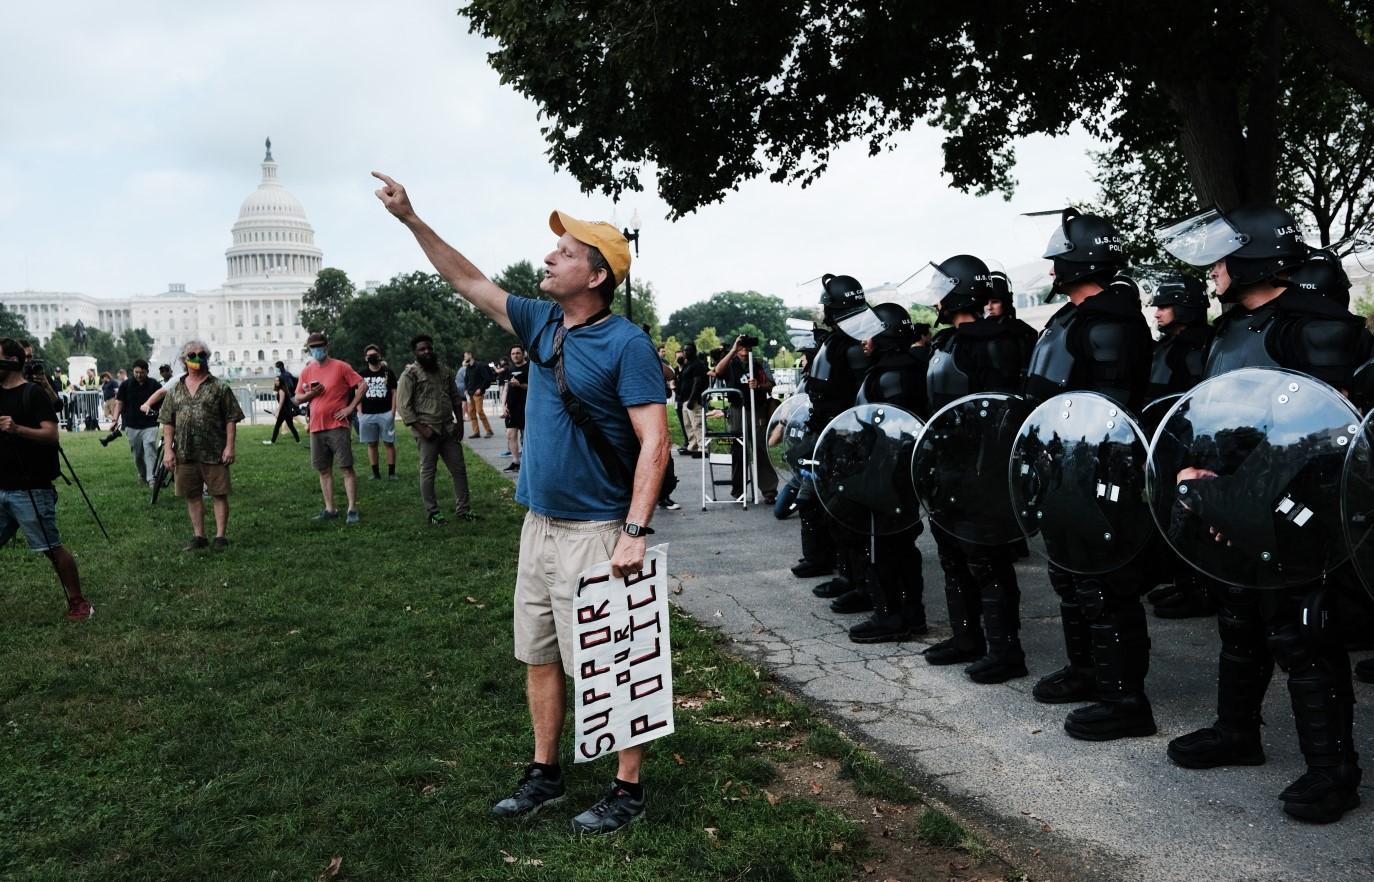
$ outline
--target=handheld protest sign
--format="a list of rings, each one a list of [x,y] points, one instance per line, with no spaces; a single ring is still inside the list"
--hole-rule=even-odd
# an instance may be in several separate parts
[[[1363,421],[1350,446],[1342,478],[1341,511],[1346,540],[1354,568],[1366,590],[1374,597],[1374,412]]]
[[[1023,423],[1014,442],[1009,463],[1010,494],[1017,523],[1034,551],[1055,565],[1075,574],[1090,575],[1108,573],[1126,564],[1139,553],[1155,534],[1144,495],[1146,446],[1143,434],[1123,407],[1105,396],[1089,392],[1060,393],[1034,409]]]
[[[817,497],[828,514],[846,528],[865,535],[889,535],[909,529],[919,522],[920,508],[910,477],[910,460],[922,423],[920,419],[906,411],[888,404],[868,404],[850,408],[834,418],[821,433],[816,443],[813,461],[814,481]]]
[[[1148,490],[1153,518],[1168,542],[1187,563],[1207,575],[1230,585],[1274,589],[1316,581],[1342,563],[1350,554],[1341,525],[1341,484],[1349,447],[1358,440],[1359,415],[1340,393],[1313,377],[1284,369],[1243,368],[1208,379],[1184,394],[1165,416],[1153,440],[1149,457]]]
[[[765,432],[765,444],[769,460],[782,483],[790,482],[801,465],[801,460],[811,458],[816,438],[815,433],[807,431],[807,426],[812,410],[809,396],[804,391],[790,396],[782,401],[771,416]]]
[[[954,537],[977,545],[1000,545],[1020,539],[1022,534],[1014,515],[1007,478],[1013,443],[1032,407],[1025,398],[1003,393],[985,393],[966,396],[946,405],[931,417],[920,434],[912,462],[912,478],[918,498],[932,521]]]
[[[667,544],[648,548],[641,573],[620,579],[611,575],[609,560],[583,571],[574,590],[574,663],[575,761],[584,762],[668,735],[674,731],[673,702],[667,571]]]

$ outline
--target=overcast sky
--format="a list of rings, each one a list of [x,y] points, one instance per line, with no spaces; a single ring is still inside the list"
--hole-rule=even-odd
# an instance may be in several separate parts
[[[304,204],[328,265],[342,268],[358,283],[428,266],[413,239],[375,202],[369,170],[379,168],[406,184],[422,217],[491,275],[517,259],[540,259],[554,243],[545,221],[554,206],[580,216],[610,219],[613,207],[607,198],[583,195],[575,181],[546,163],[535,105],[500,83],[484,59],[491,46],[471,35],[453,0],[193,3],[53,1],[10,5],[0,42],[0,292],[28,288],[116,296],[163,291],[171,281],[196,289],[217,287],[226,275],[223,257],[241,200],[258,185],[263,138],[270,134],[282,181]],[[796,303],[815,300],[817,285],[795,286],[824,272],[851,273],[868,287],[901,279],[927,260],[967,250],[1015,266],[1038,258],[1045,235],[1016,214],[1092,197],[1086,135],[1029,141],[1020,149],[1019,190],[1012,202],[961,195],[940,178],[939,132],[922,128],[903,137],[892,152],[870,159],[863,144],[842,148],[818,185],[805,189],[752,181],[720,203],[672,224],[652,191],[628,195],[615,212],[622,226],[637,207],[643,222],[641,253],[632,271],[657,285],[661,315],[720,290],[756,289]]]

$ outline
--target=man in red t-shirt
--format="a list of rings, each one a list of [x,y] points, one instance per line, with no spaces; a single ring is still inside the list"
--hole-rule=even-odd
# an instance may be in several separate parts
[[[302,370],[294,398],[297,404],[311,403],[309,425],[312,466],[318,471],[325,508],[311,519],[317,522],[335,521],[339,516],[333,498],[333,465],[336,458],[343,474],[347,503],[346,523],[358,523],[356,474],[353,465],[352,438],[349,420],[364,396],[366,385],[358,373],[347,363],[329,356],[327,336],[321,332],[312,332],[306,342],[312,361]]]

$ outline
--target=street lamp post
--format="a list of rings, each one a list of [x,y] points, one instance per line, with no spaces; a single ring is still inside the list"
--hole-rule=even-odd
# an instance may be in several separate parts
[[[638,245],[641,223],[637,209],[633,213],[630,222],[630,228],[622,230],[622,232],[627,241],[634,244],[634,256],[638,258]],[[625,283],[626,287],[625,302],[625,316],[629,321],[633,322],[632,307],[632,297],[631,276],[627,268]]]

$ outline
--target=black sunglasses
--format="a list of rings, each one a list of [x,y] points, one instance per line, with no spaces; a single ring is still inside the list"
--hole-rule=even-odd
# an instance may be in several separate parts
[[[209,358],[209,352],[201,351],[197,352],[188,353],[185,357],[189,359],[195,358],[206,362]]]

